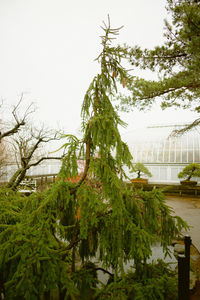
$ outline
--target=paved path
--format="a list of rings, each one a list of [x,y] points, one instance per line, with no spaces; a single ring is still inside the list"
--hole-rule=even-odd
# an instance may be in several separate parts
[[[187,234],[191,236],[192,242],[197,248],[200,252],[200,197],[187,197],[181,196],[183,197],[175,196],[167,196],[167,204],[174,209],[175,213],[179,216],[183,218],[187,222],[189,226],[192,226],[189,231],[190,232],[183,232],[183,234]]]

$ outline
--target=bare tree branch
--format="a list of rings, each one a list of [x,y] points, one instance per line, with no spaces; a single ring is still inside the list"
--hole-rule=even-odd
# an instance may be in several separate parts
[[[183,127],[183,128],[177,130],[173,130],[173,131],[170,136],[180,136],[194,128],[200,125],[200,118],[197,118],[196,120],[189,124],[187,124],[184,126]]]
[[[19,113],[21,104],[23,99],[23,93],[22,93],[18,102],[14,107],[12,111],[12,115],[14,119],[14,124],[11,128],[4,132],[0,132],[0,143],[3,138],[8,137],[18,132],[21,127],[25,125],[27,118],[27,117],[35,111],[35,109],[32,102],[29,106],[28,106],[22,116],[20,117]],[[2,100],[0,107],[2,107],[3,103],[3,101]]]
[[[57,135],[52,131],[48,130],[43,127],[39,130],[33,127],[26,126],[13,137],[13,149],[17,157],[17,161],[18,161],[20,166],[10,180],[7,186],[15,190],[19,185],[26,175],[27,170],[31,168],[40,164],[44,160],[50,160],[58,159],[60,160],[64,157],[55,157],[42,154],[41,149],[43,148],[44,153],[44,145],[51,141],[58,140]]]
[[[36,166],[42,162],[44,160],[61,160],[65,157],[63,156],[59,156],[61,157],[44,157],[40,158],[37,162],[30,164],[30,167]]]

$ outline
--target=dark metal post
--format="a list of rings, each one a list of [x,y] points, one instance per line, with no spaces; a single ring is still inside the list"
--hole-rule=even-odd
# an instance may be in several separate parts
[[[179,254],[178,257],[178,300],[188,300],[186,296],[186,290],[187,288],[185,284],[185,256]]]
[[[186,267],[185,265],[186,271],[186,281],[185,283],[187,287],[187,296],[188,298],[186,299],[189,299],[189,294],[190,278],[190,250],[191,240],[190,236],[185,236],[184,242],[185,244],[185,263]]]
[[[190,251],[191,239],[189,236],[185,236],[184,242],[185,244],[185,255],[178,255],[178,299],[181,300],[189,300],[189,293],[190,273]]]

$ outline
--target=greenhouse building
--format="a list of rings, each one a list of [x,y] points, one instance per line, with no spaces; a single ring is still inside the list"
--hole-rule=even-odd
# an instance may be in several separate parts
[[[122,135],[122,140],[128,144],[130,151],[133,157],[133,163],[141,162],[148,168],[152,175],[149,179],[149,183],[157,183],[178,184],[180,181],[178,174],[185,166],[191,163],[200,163],[200,131],[197,127],[179,136],[172,135],[173,130],[181,129],[184,125],[153,125],[142,129],[138,129]],[[28,170],[27,175],[33,178],[40,177],[57,176],[61,166],[61,161],[57,160],[48,160],[41,163],[41,164]],[[13,174],[17,167],[17,166],[11,163],[12,164],[7,165],[5,175],[0,178],[0,181],[8,181]],[[79,172],[83,172],[83,162],[80,161]],[[131,178],[137,177],[127,171],[127,175]],[[193,178],[196,180],[200,183],[200,178]]]
[[[191,163],[200,163],[200,133],[198,128],[195,128],[181,135],[174,135],[171,133],[175,130],[181,129],[184,125],[154,125],[141,130],[136,130],[128,133],[121,137],[128,143],[130,151],[133,156],[133,162],[135,163],[139,162],[144,164],[152,174],[152,178],[149,178],[149,182],[166,183],[179,183],[180,181],[177,175],[185,166]],[[200,181],[197,177],[195,180]],[[133,173],[131,176],[134,177]]]

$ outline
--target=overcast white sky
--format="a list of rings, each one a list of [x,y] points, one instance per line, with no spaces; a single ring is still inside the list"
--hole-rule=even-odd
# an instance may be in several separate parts
[[[83,97],[93,77],[99,69],[97,63],[93,61],[101,50],[99,36],[103,33],[100,27],[103,20],[107,21],[107,14],[110,15],[112,27],[124,26],[117,42],[133,45],[137,44],[143,47],[152,47],[163,42],[163,33],[164,19],[167,15],[165,9],[166,1],[162,0],[100,0],[70,0],[0,0],[0,38],[1,42],[0,53],[0,96],[8,104],[16,102],[22,92],[24,93],[26,102],[35,101],[38,107],[38,118],[52,128],[58,124],[68,132],[76,133],[80,127],[80,110]],[[187,111],[183,112],[170,110],[162,113],[158,107],[151,112],[145,113],[131,112],[127,114],[122,114],[123,119],[129,124],[127,131],[153,123],[180,122],[192,119],[195,115]]]

